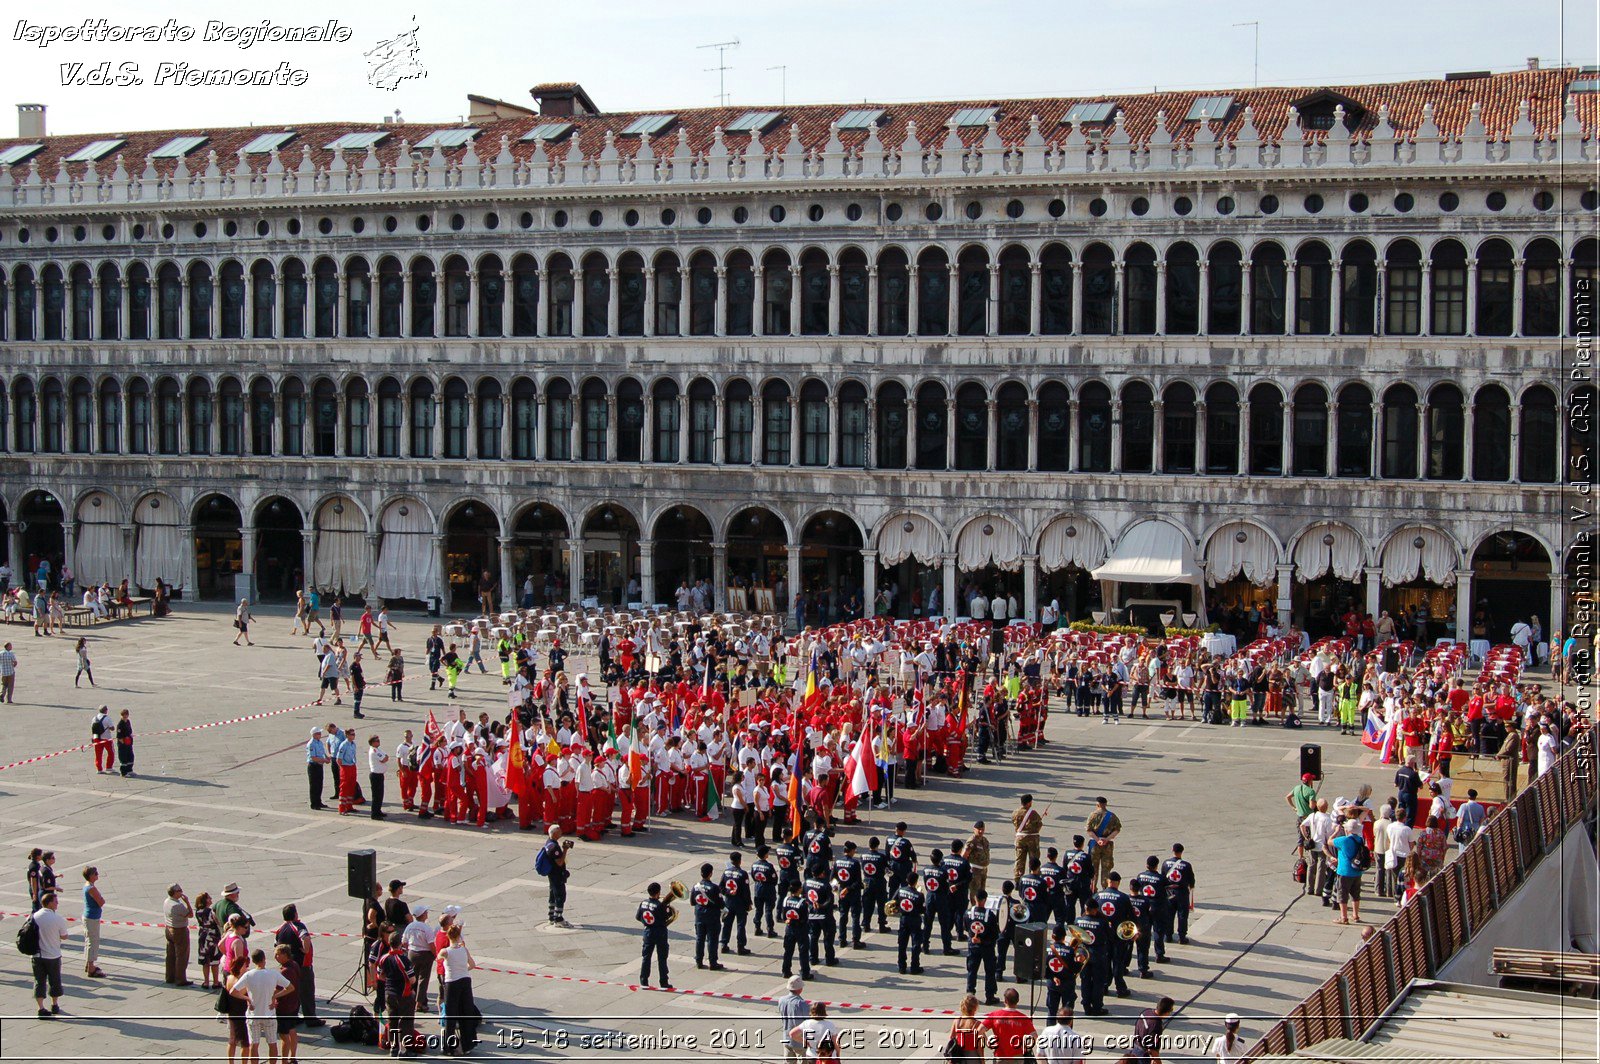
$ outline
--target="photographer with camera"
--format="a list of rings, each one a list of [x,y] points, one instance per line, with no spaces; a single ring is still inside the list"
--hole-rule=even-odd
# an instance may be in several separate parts
[[[562,838],[562,830],[559,824],[551,824],[548,830],[548,839],[535,857],[535,871],[548,880],[549,890],[548,919],[554,926],[571,929],[572,925],[565,920],[566,885],[570,874],[567,864],[567,858],[574,842]]]

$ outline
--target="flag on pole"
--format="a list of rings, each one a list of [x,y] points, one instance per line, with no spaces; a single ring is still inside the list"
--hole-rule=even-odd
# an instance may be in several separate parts
[[[822,702],[822,696],[816,681],[817,661],[816,652],[814,648],[808,666],[804,698],[801,704],[801,711],[808,716],[821,708]]]
[[[430,742],[442,735],[442,728],[438,723],[432,710],[430,709],[427,716],[423,731],[423,739]]]
[[[869,713],[865,722],[863,732],[857,742],[851,759],[853,763],[850,773],[849,788],[848,792],[850,797],[857,798],[864,794],[874,793],[878,787],[876,758],[873,751],[871,714]]]
[[[790,841],[798,840],[801,836],[803,821],[802,798],[799,772],[791,772],[788,784],[788,800],[791,813],[790,836]]]
[[[522,743],[520,720],[516,714],[512,714],[511,724],[508,740],[508,751],[505,784],[507,790],[513,794],[522,796],[528,787],[528,775],[527,754]]]

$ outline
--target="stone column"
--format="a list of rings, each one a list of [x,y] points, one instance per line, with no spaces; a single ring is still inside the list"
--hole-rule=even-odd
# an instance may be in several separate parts
[[[1120,399],[1113,399],[1111,406],[1112,417],[1110,451],[1110,472],[1119,473],[1123,471],[1122,450],[1122,422],[1123,406]]]
[[[1196,439],[1195,474],[1205,474],[1207,470],[1208,425],[1206,404],[1202,401],[1197,401],[1195,405],[1196,409]],[[1241,469],[1243,464],[1241,460]]]
[[[413,296],[412,289],[412,279],[408,272],[402,275],[400,289],[401,299],[399,329],[397,334],[400,338],[412,336],[412,317],[411,312]],[[369,333],[375,337],[381,335],[382,301],[381,294],[381,278],[374,274],[371,302],[375,319]]]
[[[838,464],[838,458],[840,431],[837,394],[830,394],[827,398],[826,403],[828,411],[828,440],[827,447],[828,451],[823,464],[828,468],[836,468]]]
[[[1337,475],[1338,412],[1338,403],[1330,401],[1326,405],[1326,426],[1325,437],[1326,441],[1325,468],[1325,476],[1331,479]]]
[[[655,460],[654,405],[654,398],[653,391],[646,391],[643,397],[643,416],[642,421],[640,454],[642,462],[651,462]],[[618,430],[620,435],[621,428],[619,423]]]
[[[1041,326],[1041,304],[1042,300],[1041,265],[1037,260],[1029,263],[1030,275],[1029,336],[1040,336]]]
[[[1284,401],[1282,405],[1282,430],[1280,434],[1280,476],[1289,476],[1291,468],[1291,444],[1293,432],[1293,426],[1294,408],[1292,402]]]
[[[1523,258],[1519,257],[1514,260],[1512,322],[1511,337],[1516,338],[1523,336],[1524,274],[1525,264]]]
[[[1078,423],[1077,406],[1077,401],[1069,398],[1067,406],[1069,439],[1068,456],[1068,472],[1077,472],[1081,470],[1080,453],[1082,441]]]
[[[1333,336],[1342,335],[1342,261],[1335,257],[1331,262],[1330,303],[1330,311],[1329,334]]]
[[[313,529],[303,527],[299,530],[300,540],[300,554],[303,588],[314,588],[315,556],[315,537]],[[195,586],[197,586],[197,572],[192,544],[192,538],[186,525],[180,532],[190,546],[189,570],[196,572]]]
[[[65,518],[62,523],[63,539],[63,564],[71,566],[75,571],[78,567],[75,552],[75,523],[71,516],[64,515]],[[18,567],[13,565],[14,574]],[[191,560],[194,552],[190,550]],[[192,537],[188,540],[192,545]]]
[[[1469,568],[1464,569],[1458,568],[1454,570],[1456,590],[1455,628],[1454,639],[1465,642],[1470,641],[1472,605],[1472,589],[1473,571]]]
[[[333,337],[345,337],[348,333],[348,280],[345,274],[341,271],[336,273],[337,293],[333,310]],[[315,279],[314,274],[308,281],[308,298],[310,302],[310,327],[307,334],[315,336]]]
[[[1114,283],[1113,334],[1120,336],[1126,334],[1126,318],[1124,301],[1125,297],[1125,264],[1120,258],[1113,262],[1114,274]]]
[[[839,335],[840,307],[840,269],[837,263],[829,263],[828,267],[829,283],[828,308],[828,336],[835,336]]]
[[[1382,584],[1381,579],[1381,571],[1377,566],[1367,569],[1366,576],[1366,594],[1365,611],[1375,617],[1379,615],[1380,609]]]
[[[1082,290],[1083,284],[1081,262],[1075,259],[1070,263],[1072,272],[1070,317],[1071,323],[1070,335],[1079,336],[1083,334],[1082,325]]]
[[[1466,316],[1465,335],[1470,336],[1477,336],[1477,283],[1478,261],[1475,257],[1467,259],[1467,281],[1465,311]]]
[[[878,270],[876,265],[869,265],[867,270],[868,280],[868,308],[867,335],[872,336],[878,335],[879,329],[878,296]]]
[[[1153,449],[1151,467],[1152,472],[1159,473],[1168,472],[1165,468],[1165,448],[1164,401],[1158,397],[1152,404],[1153,426]]]
[[[512,279],[504,267],[501,274],[501,300],[499,306],[499,336],[503,338],[510,337],[512,332],[512,309],[514,294]]]
[[[988,267],[988,281],[987,296],[985,300],[985,311],[984,336],[994,336],[999,333],[998,312],[999,288],[999,266],[997,262],[991,262]]]
[[[607,392],[605,406],[606,415],[605,438],[605,444],[603,452],[604,460],[613,463],[617,460],[618,448],[618,441],[621,429],[618,413],[617,399],[614,392]]]
[[[246,577],[246,593],[240,596],[235,588],[235,597],[246,597],[253,603],[258,597],[258,587],[255,571],[256,529],[252,526],[241,526],[240,532],[241,544],[241,574]]]
[[[644,273],[643,296],[643,325],[642,332],[645,337],[655,336],[656,326],[655,285],[655,267],[647,264]]]
[[[726,268],[719,264],[713,269],[716,282],[714,304],[714,317],[712,334],[719,337],[726,335],[727,293]]]
[[[376,585],[376,580],[381,554],[382,533],[367,533],[365,537],[368,545],[369,567],[365,584],[366,590],[366,596],[369,601],[376,601],[378,597]],[[250,565],[246,562],[246,571],[250,571]]]
[[[691,270],[685,265],[679,267],[680,281],[679,287],[678,328],[677,335],[686,336],[691,335],[690,314],[690,284]]]
[[[1431,334],[1431,263],[1427,260],[1423,260],[1420,267],[1421,276],[1418,336],[1427,336]]]
[[[863,549],[861,553],[863,561],[863,616],[870,617],[875,615],[875,604],[878,573],[878,554],[876,550]]]
[[[516,592],[517,584],[513,556],[514,537],[498,537],[500,561],[501,608],[506,609],[514,609],[519,598]]]
[[[752,407],[752,436],[750,461],[752,466],[766,465],[765,441],[766,429],[766,404],[759,394],[753,394],[751,399]]]
[[[445,422],[442,391],[435,394],[432,400],[433,408],[432,452],[431,457],[436,460],[442,458],[444,454],[444,434]]]
[[[799,545],[789,544],[787,548],[787,571],[786,578],[788,589],[791,616],[793,612],[792,607],[795,599],[801,592],[801,549]]]
[[[919,268],[916,262],[912,261],[908,267],[907,337],[916,337],[919,333],[920,294],[919,281]]]
[[[119,334],[117,338],[125,340],[129,339],[131,334],[131,295],[127,278],[125,274],[119,279],[120,295],[118,314]],[[147,306],[146,311],[147,317],[150,311]]]
[[[550,292],[548,271],[541,267],[536,272],[538,300],[534,309],[534,329],[535,337],[542,338],[549,335],[549,323],[548,316],[554,304]]]
[[[464,335],[470,337],[480,336],[479,322],[480,300],[479,276],[476,270],[469,270],[466,274],[469,288],[467,318],[465,325]]]
[[[1420,402],[1416,404],[1418,429],[1417,436],[1417,471],[1416,475],[1418,479],[1427,479],[1428,474],[1429,412],[1426,402]]]
[[[1462,480],[1469,481],[1476,479],[1474,473],[1474,405],[1469,394],[1463,400],[1462,461]],[[1516,452],[1514,441],[1511,448],[1512,468],[1509,475],[1515,480]],[[1511,420],[1513,441],[1515,437],[1516,410],[1511,410]]]
[[[1038,470],[1038,401],[1030,398],[1027,402],[1027,431],[1028,435],[1027,450],[1027,470],[1032,473]]]
[[[1518,484],[1522,482],[1520,455],[1521,419],[1518,411],[1514,409],[1510,415],[1510,429],[1508,475],[1508,483]],[[1564,465],[1559,464],[1564,454],[1566,433],[1558,428],[1556,435],[1555,448],[1558,460],[1558,470],[1563,469]],[[1470,461],[1471,452],[1470,446],[1472,423],[1470,416],[1467,422],[1467,440],[1469,444],[1467,455]],[[1471,479],[1471,469],[1470,464],[1465,470],[1467,477]]]
[[[186,273],[180,280],[181,293],[179,310],[178,339],[193,339],[191,324],[192,290],[189,278]],[[160,320],[164,308],[161,296],[161,286],[154,276],[151,280],[152,302],[152,337],[160,335]],[[36,294],[32,315],[33,319],[33,336],[38,337],[42,336],[40,325],[42,299]]]
[[[8,552],[7,557],[13,570],[13,583],[17,586],[23,586],[25,582],[26,555],[23,544],[21,521],[6,521]]]
[[[1385,407],[1383,402],[1375,397],[1372,409],[1372,427],[1369,460],[1369,479],[1378,479],[1382,474],[1383,440],[1385,416],[1384,411]]]
[[[546,405],[547,397],[542,389],[535,395],[535,416],[533,429],[534,445],[533,457],[535,461],[544,461],[547,453],[546,438]]]
[[[1031,624],[1038,620],[1038,597],[1037,592],[1038,554],[1023,554],[1022,559],[1022,568],[1024,580],[1024,588],[1023,619]]]
[[[956,262],[953,258],[949,263],[948,270],[947,303],[947,315],[948,319],[946,335],[955,336],[959,334],[959,270]]]
[[[790,451],[788,465],[799,465],[801,460],[801,432],[799,400],[797,395],[791,394],[788,398],[790,413]]]
[[[802,333],[801,320],[801,285],[802,277],[800,267],[792,264],[789,268],[791,273],[790,296],[790,328],[786,335],[797,336]]]
[[[726,412],[726,400],[720,389],[715,396],[713,404],[714,418],[711,463],[717,465],[724,465],[727,461],[727,441],[725,437]],[[686,411],[685,423],[688,420]],[[756,400],[752,396],[752,404]],[[752,443],[752,457],[754,452]]]
[[[271,454],[276,457],[284,455],[283,412],[283,400],[281,392],[274,392],[272,396],[272,420],[270,428],[271,443]],[[409,401],[405,405],[409,408]]]
[[[1209,318],[1209,262],[1202,257],[1198,263],[1198,292],[1197,331],[1201,336],[1211,333]]]
[[[918,442],[920,433],[917,414],[917,404],[913,393],[907,396],[907,445],[906,468],[911,469],[916,468]]]
[[[445,277],[436,272],[434,279],[433,320],[433,327],[432,336],[441,337],[446,334],[445,321],[447,287]]]
[[[1554,633],[1565,631],[1565,613],[1568,577],[1563,573],[1553,572],[1551,576],[1550,601],[1546,630],[1547,638],[1554,638]]]
[[[1241,263],[1241,320],[1239,328],[1239,335],[1244,336],[1249,335],[1251,331],[1252,305],[1252,276],[1251,263],[1247,259]]]
[[[654,545],[653,539],[640,539],[638,543],[640,566],[640,601],[646,608],[654,603],[656,598],[655,587]]]
[[[1155,324],[1155,334],[1159,336],[1166,334],[1166,303],[1167,265],[1165,259],[1161,259],[1156,262]]]
[[[582,535],[570,537],[567,541],[569,562],[569,601],[575,605],[580,604],[583,597],[584,567],[584,546]]]
[[[869,395],[865,405],[865,419],[863,439],[863,457],[862,468],[868,469],[877,467],[875,448],[876,444],[876,400]]]
[[[1280,563],[1276,565],[1277,579],[1277,592],[1276,609],[1280,626],[1292,621],[1293,605],[1293,576],[1296,568],[1294,563]]]
[[[752,335],[757,337],[766,335],[765,309],[766,299],[766,270],[758,261],[754,266],[754,296],[751,329]]]
[[[998,433],[999,427],[997,415],[997,401],[989,398],[986,402],[986,459],[985,470],[992,471],[997,470],[998,446]]]
[[[727,606],[728,566],[727,542],[712,542],[713,560],[713,571],[712,576],[714,609],[719,612],[726,610]]]
[[[1285,288],[1284,305],[1285,325],[1284,334],[1295,335],[1297,331],[1298,289],[1297,261],[1289,257],[1285,264]]]
[[[954,620],[957,615],[956,597],[957,593],[957,562],[955,553],[946,553],[941,556],[943,567],[943,587],[942,592],[944,611],[944,615],[947,620]]]
[[[435,593],[439,597],[441,617],[452,609],[448,567],[445,556],[446,536],[435,534],[430,537],[432,549],[439,566],[439,575]]]
[[[952,394],[946,400],[946,470],[952,470],[956,469],[956,402]]]

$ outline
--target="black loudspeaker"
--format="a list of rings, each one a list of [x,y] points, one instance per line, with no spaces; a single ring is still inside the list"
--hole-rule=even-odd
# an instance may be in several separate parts
[[[1031,981],[1043,978],[1044,974],[1043,960],[1048,940],[1046,923],[1018,923],[1013,929],[1014,978],[1018,980]]]
[[[1005,654],[1005,625],[997,621],[991,622],[993,626],[991,632],[991,653],[1001,655]]]
[[[1398,650],[1396,644],[1390,643],[1385,646],[1382,659],[1382,667],[1384,672],[1393,674],[1399,671],[1399,663]]]
[[[347,895],[352,898],[364,900],[371,898],[377,881],[376,862],[376,852],[373,848],[347,851]]]
[[[1323,778],[1322,769],[1322,750],[1320,744],[1302,744],[1300,748],[1300,773],[1302,777],[1308,774],[1315,780],[1320,782]]]

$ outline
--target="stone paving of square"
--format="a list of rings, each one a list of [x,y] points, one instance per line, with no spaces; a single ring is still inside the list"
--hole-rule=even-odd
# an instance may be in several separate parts
[[[198,731],[158,736],[160,731],[310,703],[317,688],[309,638],[289,634],[286,608],[260,608],[253,647],[234,647],[228,608],[178,602],[174,615],[85,629],[99,689],[73,688],[75,630],[46,639],[19,625],[5,631],[19,653],[18,704],[0,707],[0,764],[88,742],[92,707],[130,708],[136,731],[136,776],[95,775],[88,750],[0,771],[0,828],[13,873],[0,880],[5,960],[0,963],[0,1059],[222,1059],[226,1040],[208,992],[164,986],[162,934],[155,927],[106,926],[101,963],[109,979],[83,978],[81,927],[66,946],[64,1019],[35,1020],[28,963],[9,943],[26,902],[25,858],[31,845],[55,849],[66,916],[81,916],[81,866],[98,865],[109,921],[156,922],[170,881],[195,894],[238,880],[244,906],[270,931],[290,900],[315,932],[357,933],[360,906],[345,896],[347,850],[372,846],[379,852],[379,879],[404,878],[409,899],[465,906],[467,939],[479,965],[473,992],[487,1019],[477,1057],[561,1060],[643,1053],[647,1059],[782,1059],[774,1000],[783,992],[780,940],[752,939],[753,956],[730,956],[726,973],[694,969],[692,920],[680,920],[672,933],[671,978],[681,993],[632,990],[640,962],[635,907],[648,881],[695,880],[700,862],[725,863],[728,828],[679,817],[653,821],[649,835],[576,845],[567,917],[578,930],[553,929],[545,920],[545,885],[532,866],[539,836],[506,824],[466,828],[400,814],[394,780],[388,821],[308,809],[302,751],[311,725],[351,721],[348,701]],[[1381,797],[1393,774],[1356,740],[1322,730],[1233,729],[1131,718],[1114,727],[1052,709],[1045,746],[911,792],[835,841],[885,834],[904,818],[920,854],[966,835],[975,817],[993,825],[993,890],[1012,861],[1007,819],[1024,790],[1048,813],[1044,845],[1067,846],[1102,793],[1125,824],[1117,849],[1125,877],[1181,840],[1200,880],[1189,946],[1175,945],[1154,980],[1130,979],[1131,999],[1108,998],[1109,1018],[1079,1018],[1077,1029],[1100,1040],[1127,1035],[1138,1012],[1165,994],[1179,1002],[1170,1060],[1199,1052],[1230,1010],[1242,1014],[1247,1043],[1354,952],[1361,928],[1334,926],[1327,909],[1300,897],[1291,879],[1293,823],[1283,797],[1296,780],[1299,743],[1323,742],[1327,797],[1371,781]],[[937,1060],[950,1021],[921,1011],[953,1009],[964,991],[964,957],[930,956],[920,978],[896,973],[893,935],[873,934],[807,987],[808,998],[910,1009],[838,1009],[846,1060]],[[397,641],[414,665],[403,704],[372,687],[365,724],[391,751],[402,730],[454,705],[417,678],[427,618],[397,614]],[[315,966],[323,1016],[337,1019],[359,998],[326,999],[357,966],[356,940],[319,937]],[[496,676],[463,676],[459,706],[500,715],[506,703]],[[334,1044],[326,1028],[304,1034],[300,1055],[305,1061],[373,1057],[378,1050]],[[1387,918],[1392,904],[1374,900],[1362,912],[1369,923]],[[1116,1059],[1102,1043],[1092,1059]]]

